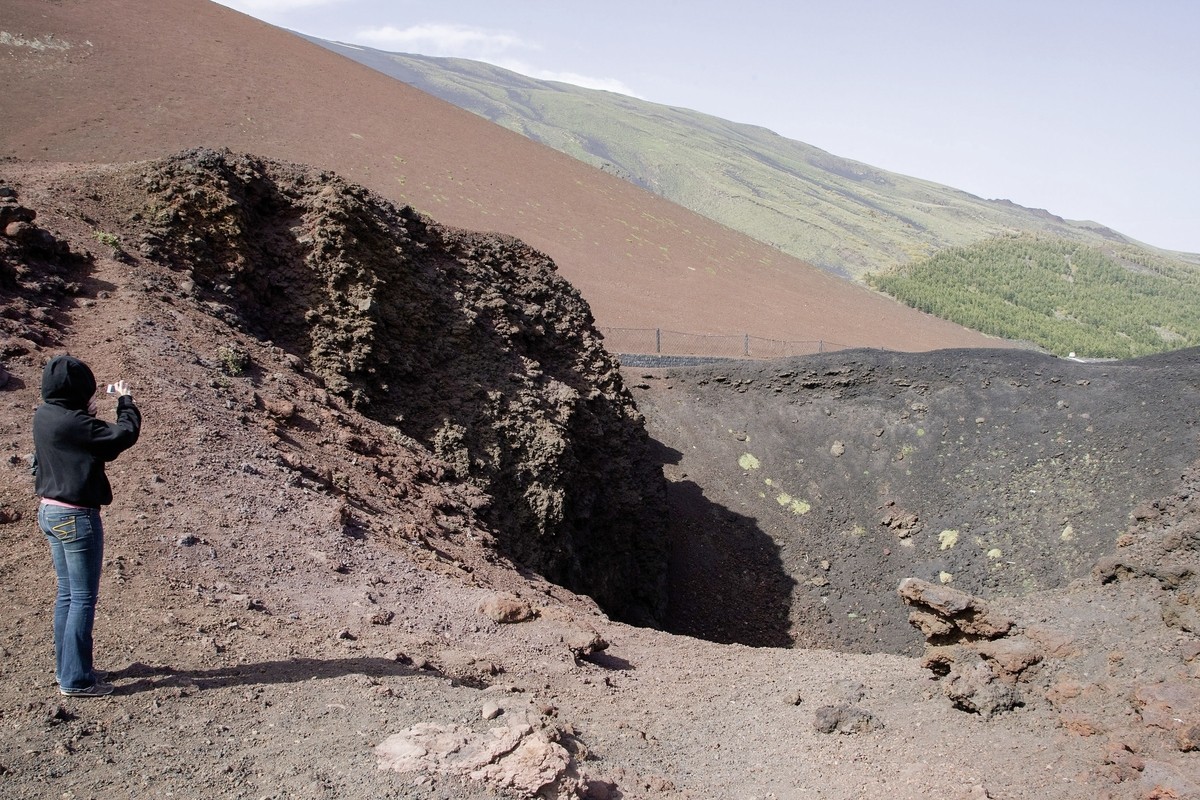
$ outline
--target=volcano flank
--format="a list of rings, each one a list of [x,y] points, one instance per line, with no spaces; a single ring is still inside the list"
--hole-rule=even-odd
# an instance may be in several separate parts
[[[419,800],[794,798],[1200,798],[1200,466],[1196,451],[1200,360],[1195,349],[1127,362],[1083,363],[1036,354],[895,304],[284,32],[203,0],[8,0],[0,6],[0,400],[0,795],[5,797],[412,798]],[[104,509],[105,546],[94,649],[116,692],[106,699],[61,696],[54,675],[54,572],[36,521],[31,424],[45,362],[66,351],[88,362],[100,384],[128,380],[145,422],[138,445],[107,466],[117,499]],[[795,359],[642,367],[612,351],[597,326],[839,342],[854,348]],[[114,400],[101,393],[98,414],[111,420]]]

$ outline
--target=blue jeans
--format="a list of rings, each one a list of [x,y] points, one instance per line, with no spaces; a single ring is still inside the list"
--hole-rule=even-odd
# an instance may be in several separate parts
[[[103,529],[99,509],[79,509],[56,506],[42,503],[38,513],[39,527],[47,536],[57,577],[57,593],[54,609],[53,629],[56,655],[56,678],[63,689],[84,689],[96,682],[93,670],[93,628],[103,556]]]

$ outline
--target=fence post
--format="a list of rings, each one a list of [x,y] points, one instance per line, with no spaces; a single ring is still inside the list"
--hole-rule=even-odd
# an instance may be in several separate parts
[[[819,340],[818,345],[819,345],[818,349],[818,353],[822,353],[824,352],[823,347],[823,340]]]
[[[749,335],[745,333],[744,338],[744,349],[743,353],[745,356],[749,356]]]
[[[661,354],[661,329],[656,327],[656,346],[655,350],[656,354]]]

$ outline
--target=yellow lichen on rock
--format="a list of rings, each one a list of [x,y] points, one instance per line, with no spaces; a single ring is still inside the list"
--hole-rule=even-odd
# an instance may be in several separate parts
[[[760,461],[751,453],[745,453],[739,458],[738,463],[743,470],[755,470],[761,467]]]
[[[809,513],[811,510],[811,505],[806,501],[798,499],[794,499],[788,506],[790,511],[797,516]]]
[[[947,529],[938,534],[938,538],[941,551],[952,548],[957,544],[959,537],[959,531],[954,529]]]

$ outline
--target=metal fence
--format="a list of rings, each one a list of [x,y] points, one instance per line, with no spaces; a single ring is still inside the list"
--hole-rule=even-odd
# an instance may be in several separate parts
[[[599,331],[604,336],[606,349],[612,354],[628,354],[730,358],[768,359],[811,354],[847,349],[852,346],[822,340],[808,341],[785,341],[761,338],[746,334],[716,335],[685,333],[661,329],[648,329],[601,327]]]

